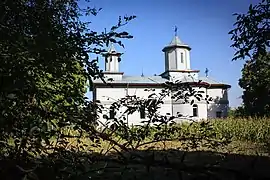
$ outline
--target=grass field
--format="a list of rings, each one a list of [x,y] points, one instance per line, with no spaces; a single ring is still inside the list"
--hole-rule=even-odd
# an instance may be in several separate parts
[[[270,119],[264,118],[240,118],[236,119],[230,118],[224,119],[216,119],[210,120],[210,124],[212,129],[208,131],[215,134],[215,138],[218,139],[224,137],[228,138],[231,142],[225,146],[218,147],[209,149],[210,148],[202,147],[194,149],[190,148],[186,149],[181,141],[173,141],[157,142],[153,143],[140,147],[140,150],[144,150],[150,147],[157,150],[172,149],[195,151],[199,150],[202,151],[214,151],[224,153],[230,153],[248,155],[255,155],[270,156]],[[173,137],[178,137],[187,134],[194,134],[198,133],[199,129],[199,123],[189,124],[191,123],[183,123],[179,124],[181,131],[174,134]],[[107,149],[111,149],[110,151],[114,152],[114,150],[109,142],[101,140],[100,147],[89,147],[95,152],[100,152],[103,150],[105,153]],[[118,137],[113,138],[122,145],[125,141]],[[96,144],[87,139],[80,139],[87,144]],[[71,144],[77,141],[70,139]]]
[[[201,147],[195,148],[186,148],[181,141],[175,141],[157,142],[143,146],[139,149],[131,153],[139,154],[140,158],[128,164],[122,164],[118,162],[102,163],[102,166],[107,165],[106,170],[92,176],[96,179],[182,179],[186,180],[205,179],[251,179],[255,180],[270,179],[270,152],[269,148],[270,136],[270,119],[265,118],[251,119],[240,118],[238,119],[226,118],[228,119],[219,119],[211,120],[212,131],[214,131],[217,139],[226,136],[232,141],[227,145],[214,148]],[[198,132],[198,124],[195,123],[191,125],[187,123],[180,124],[182,130],[181,134],[192,133]],[[161,164],[152,164],[148,168],[145,162],[150,156]],[[107,142],[102,142],[102,146],[96,149],[94,149],[98,152],[111,146]],[[117,160],[118,154],[113,148],[107,156]],[[168,167],[163,163],[165,156],[169,163]],[[153,147],[150,151],[148,147]],[[180,135],[176,133],[174,136]]]
[[[127,151],[123,150],[110,142],[102,140],[98,143],[87,138],[76,139],[69,138],[68,148],[81,142],[88,145],[83,151],[78,152],[68,152],[67,156],[50,158],[46,159],[46,163],[54,165],[55,162],[65,162],[58,165],[65,166],[59,169],[76,173],[84,172],[76,177],[76,179],[102,179],[179,179],[187,180],[204,179],[224,179],[234,180],[235,179],[251,179],[255,180],[270,179],[270,152],[269,148],[270,132],[270,119],[265,118],[251,119],[240,118],[238,119],[226,118],[228,119],[219,119],[211,120],[207,127],[201,128],[200,123],[187,123],[177,124],[180,130],[170,135],[173,140],[169,141],[154,142],[144,145],[137,149],[132,149]],[[204,134],[214,139],[219,140],[224,137],[229,139],[230,143],[218,146],[206,146],[202,145],[195,148],[180,140],[174,140],[187,134],[191,135]],[[45,179],[50,179],[49,175],[54,176],[55,171],[41,167],[36,172],[40,175],[46,177]],[[110,136],[113,140],[122,145],[127,142],[117,136]],[[76,166],[82,167],[77,161],[80,157],[85,164],[82,168],[88,168],[85,174],[85,169],[75,168]],[[155,132],[153,131],[145,141],[151,141]],[[55,143],[55,138],[50,142]],[[80,152],[86,155],[80,156]],[[66,167],[65,163],[69,164]]]

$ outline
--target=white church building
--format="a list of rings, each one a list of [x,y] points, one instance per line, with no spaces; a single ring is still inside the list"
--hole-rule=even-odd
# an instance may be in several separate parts
[[[106,114],[110,119],[118,114],[111,115],[108,108],[112,103],[128,95],[130,96],[135,95],[142,98],[146,98],[154,92],[149,91],[145,91],[145,89],[150,88],[155,89],[155,93],[161,92],[164,87],[164,83],[170,81],[176,81],[193,83],[196,82],[201,86],[200,91],[205,92],[202,94],[204,97],[208,96],[214,99],[208,103],[204,100],[199,101],[195,99],[195,103],[192,105],[189,103],[184,103],[181,101],[176,101],[169,96],[164,99],[164,103],[159,110],[160,115],[169,113],[175,117],[179,112],[184,116],[179,120],[188,119],[199,120],[201,119],[222,118],[227,116],[229,104],[228,97],[228,90],[231,86],[227,84],[221,83],[207,76],[199,77],[199,70],[192,70],[190,56],[191,47],[181,41],[176,34],[171,43],[163,48],[164,56],[165,71],[159,75],[147,76],[142,75],[134,76],[129,76],[120,71],[121,53],[117,52],[112,44],[107,53],[104,54],[105,62],[104,80],[111,85],[106,84],[100,79],[94,80],[93,85],[93,100],[99,100],[108,110],[105,109],[103,113]],[[138,111],[132,114],[127,115],[128,123],[134,125],[139,124],[143,121],[147,120],[147,114]],[[101,115],[99,120],[103,122],[107,121]],[[195,83],[192,87],[198,89]]]

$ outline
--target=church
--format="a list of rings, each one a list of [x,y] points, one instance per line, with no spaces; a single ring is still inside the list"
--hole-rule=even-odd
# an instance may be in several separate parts
[[[147,98],[153,92],[145,91],[145,89],[150,88],[155,90],[155,94],[162,91],[164,83],[169,81],[172,82],[178,81],[187,83],[198,82],[204,86],[199,88],[204,92],[203,96],[211,97],[213,100],[207,103],[205,100],[195,100],[194,104],[184,103],[180,101],[176,101],[169,96],[164,99],[164,103],[159,110],[159,113],[164,115],[168,114],[175,116],[180,112],[183,116],[175,121],[188,120],[186,119],[197,120],[227,117],[229,105],[228,96],[228,91],[231,86],[217,81],[209,77],[206,71],[206,76],[200,77],[199,74],[200,71],[191,69],[191,62],[190,55],[191,47],[180,40],[176,33],[171,42],[161,50],[164,52],[164,72],[159,75],[147,76],[142,75],[134,76],[129,76],[120,71],[121,53],[117,52],[113,45],[110,45],[108,51],[104,55],[105,65],[104,80],[111,85],[105,84],[100,78],[93,81],[93,100],[99,100],[100,102],[105,107],[103,114],[107,114],[110,119],[118,115],[110,113],[109,107],[112,103],[126,96],[130,96],[134,95],[143,98]],[[147,112],[143,113],[139,111],[126,116],[129,125],[135,125],[139,124],[143,121],[147,120]],[[99,121],[105,123],[106,119],[101,114]],[[199,87],[193,86],[191,87],[197,89]]]

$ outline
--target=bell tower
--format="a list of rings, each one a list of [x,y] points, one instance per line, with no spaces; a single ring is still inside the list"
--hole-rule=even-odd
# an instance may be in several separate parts
[[[124,73],[119,71],[120,69],[120,65],[121,57],[122,53],[117,52],[112,43],[111,43],[109,48],[107,52],[104,54],[103,55],[105,58],[105,71],[103,72],[105,77],[114,79],[115,80],[121,80]]]
[[[119,66],[121,59],[120,57],[122,54],[116,51],[112,43],[109,48],[107,53],[105,53],[105,72],[119,72]]]
[[[164,47],[162,51],[165,53],[165,71],[176,70],[189,70],[190,68],[190,52],[191,48],[187,45],[182,43],[177,35],[176,35],[168,46]]]
[[[164,52],[165,58],[165,72],[160,75],[162,76],[169,79],[173,77],[178,78],[182,78],[180,77],[186,74],[186,75],[192,73],[193,76],[197,76],[195,75],[200,71],[196,70],[191,70],[190,59],[190,52],[191,48],[186,44],[181,41],[177,34],[177,28],[175,28],[175,34],[172,40],[169,45],[165,46],[162,51]]]

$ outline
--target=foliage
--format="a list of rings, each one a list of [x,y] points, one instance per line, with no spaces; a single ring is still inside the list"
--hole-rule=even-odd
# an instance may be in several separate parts
[[[269,23],[270,15],[270,0],[263,0],[256,5],[250,5],[247,14],[233,14],[237,16],[236,18],[235,28],[228,33],[232,35],[233,44],[230,46],[236,49],[233,60],[241,59],[250,58],[245,64],[242,70],[242,77],[239,81],[240,87],[244,89],[243,97],[244,108],[242,112],[244,112],[246,116],[269,116],[269,94],[270,96],[269,87],[270,83],[269,76],[269,68],[270,64],[269,53],[268,51],[270,46],[270,27]]]
[[[229,107],[228,113],[228,117],[233,118],[237,118],[247,116],[247,114],[243,105],[240,106],[234,109],[230,108]]]
[[[246,57],[252,58],[253,57],[256,59],[259,55],[266,56],[267,50],[270,46],[270,35],[269,31],[270,27],[269,23],[270,15],[270,0],[263,0],[256,5],[250,5],[247,14],[241,14],[235,13],[236,18],[236,22],[234,24],[235,28],[229,32],[233,41],[232,47],[236,49],[233,60],[242,59]]]
[[[247,61],[242,70],[242,77],[239,81],[239,83],[240,87],[244,89],[243,96],[242,95],[246,115],[251,116],[270,116],[270,110],[269,112],[270,106],[270,53],[269,53],[265,56],[259,56],[258,59],[254,60]]]
[[[69,136],[79,139],[85,131],[92,137],[94,133],[89,129],[94,127],[97,107],[95,103],[87,101],[84,96],[86,81],[91,82],[93,78],[102,77],[97,65],[97,59],[90,60],[89,55],[104,53],[104,45],[113,42],[123,46],[119,39],[126,38],[133,38],[126,32],[117,32],[120,27],[126,24],[136,16],[119,18],[119,22],[108,32],[98,33],[88,28],[89,23],[81,20],[82,16],[96,15],[99,10],[92,8],[81,8],[77,0],[52,1],[48,0],[41,1],[35,0],[20,0],[16,1],[0,1],[0,72],[1,76],[0,99],[0,130],[1,134],[0,141],[1,162],[10,162],[8,167],[15,170],[14,176],[29,178],[28,176],[33,176],[33,170],[46,164],[46,159],[52,158],[51,164],[55,161],[66,161],[62,165],[66,167],[73,167],[75,161],[68,151],[77,152],[84,148],[82,142],[75,146],[67,146]],[[78,172],[69,172],[58,169],[55,178],[60,180]],[[68,128],[75,131],[75,135],[66,133]],[[80,159],[79,153],[76,158]],[[5,174],[5,170],[0,172]]]

